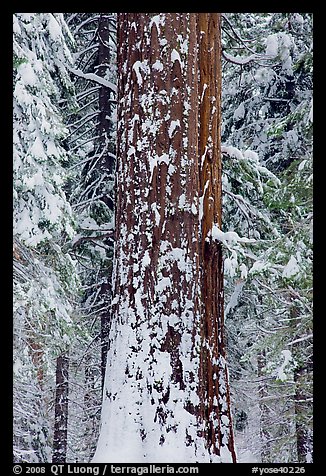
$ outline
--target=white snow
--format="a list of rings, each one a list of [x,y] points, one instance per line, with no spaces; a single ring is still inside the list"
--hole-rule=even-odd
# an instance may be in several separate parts
[[[311,99],[311,105],[308,117],[308,122],[309,120],[312,124],[313,122],[313,102]]]
[[[170,277],[162,277],[158,282],[155,289],[156,289],[157,292],[161,293],[166,290],[167,287],[171,287],[172,286],[172,282]]]
[[[297,260],[292,254],[290,258],[290,259],[286,265],[283,270],[282,277],[285,278],[290,278],[294,276],[300,271]]]
[[[246,57],[240,56],[234,56],[224,51],[223,54],[224,57],[231,62],[240,65],[244,65],[249,63],[253,61],[259,60],[260,58],[259,54],[252,54]]]
[[[234,277],[236,273],[236,271],[238,267],[237,252],[236,254],[235,250],[232,250],[231,255],[230,257],[225,258],[224,263],[224,270],[225,274],[231,276],[229,277]]]
[[[277,56],[278,52],[279,44],[278,39],[278,35],[276,34],[270,34],[272,35],[268,35],[266,41],[266,52],[265,50],[266,55],[272,58],[274,58]]]
[[[284,381],[288,378],[285,372],[284,371],[285,367],[292,361],[292,354],[290,350],[286,349],[281,352],[282,356],[283,356],[284,360],[281,366],[278,368],[277,373],[277,378],[282,381]]]
[[[294,130],[292,130],[285,133],[286,141],[294,147],[295,147],[297,143],[299,138],[297,134]]]
[[[237,462],[240,463],[258,463],[259,461],[255,455],[248,449],[246,449],[241,451],[239,450],[237,454]]]
[[[31,86],[35,86],[37,82],[37,77],[30,63],[23,63],[17,68],[25,85]]]
[[[184,209],[186,201],[186,197],[185,194],[181,194],[179,198],[179,207],[180,209]]]
[[[27,105],[27,106],[33,104],[33,99],[32,97],[26,89],[25,86],[22,81],[17,81],[14,91],[14,97],[17,101],[19,103]]]
[[[243,263],[242,263],[239,268],[241,272],[241,279],[246,279],[248,274],[248,270],[247,266]]]
[[[42,160],[47,160],[47,156],[46,156],[42,141],[41,141],[40,137],[36,137],[36,138],[30,150],[30,154]]]
[[[249,273],[251,274],[255,272],[260,272],[268,267],[268,263],[265,262],[265,261],[257,259],[259,260],[255,261],[253,265],[250,269]]]
[[[204,84],[203,89],[201,96],[201,98],[200,102],[202,102],[205,94],[205,92],[208,86],[205,82]]]
[[[309,451],[306,453],[306,463],[312,463],[313,461],[312,453]]]
[[[227,447],[228,446],[221,446],[220,451],[220,459],[221,463],[232,463],[232,457],[231,453]]]
[[[61,28],[59,24],[55,18],[52,14],[49,14],[48,30],[52,39],[56,41],[58,39],[62,36],[62,33]]]
[[[204,152],[201,158],[201,167],[203,167],[203,166],[205,159],[208,149],[208,147],[206,144]]]
[[[161,61],[157,60],[156,60],[152,67],[154,69],[158,71],[163,71],[163,65]]]
[[[243,157],[246,159],[250,160],[254,162],[258,165],[259,163],[259,158],[258,154],[254,151],[250,149],[248,149],[243,152]]]
[[[54,155],[52,156],[56,157],[60,157],[60,154],[58,149],[54,142],[52,140],[48,140],[46,144],[46,152],[48,156]],[[49,129],[48,131],[45,132],[49,132]]]
[[[157,163],[159,164],[163,162],[164,163],[168,165],[169,163],[169,155],[165,153],[161,154],[163,155],[157,156]]]
[[[233,310],[238,303],[239,299],[240,296],[244,285],[244,281],[242,280],[238,282],[237,282],[235,286],[234,290],[227,305],[225,309],[225,318],[226,318],[231,310]],[[241,268],[242,264],[240,267]]]
[[[156,156],[150,158],[150,183],[152,180],[154,168],[158,166],[159,164],[164,163],[168,166],[169,164],[169,155],[165,153],[164,152],[161,156],[155,155]]]
[[[150,263],[151,261],[148,250],[146,250],[144,254],[144,256],[142,262],[142,266],[143,268],[147,267]]]
[[[154,15],[151,19],[150,23],[149,24],[149,28],[153,28],[152,27],[154,23],[156,27],[158,32],[158,36],[160,36],[161,31],[160,29],[160,25],[164,25],[165,21],[165,16],[164,14],[160,14],[158,15]]]
[[[176,170],[176,168],[171,162],[168,167],[168,173],[169,175],[173,175],[173,174]]]
[[[176,49],[173,49],[171,53],[171,62],[174,63],[176,61],[178,61],[180,65],[180,66],[182,70],[183,64],[183,63],[181,59],[180,55]]]
[[[241,151],[235,147],[231,146],[223,146],[222,144],[221,148],[221,152],[231,157],[235,158],[239,160],[243,160],[243,155]]]
[[[244,105],[245,104],[241,103],[234,112],[233,117],[234,120],[236,121],[240,119],[244,118],[245,114],[245,110]]]
[[[117,93],[117,86],[110,81],[94,73],[85,73],[78,69],[69,67],[70,71],[77,76],[93,81],[112,90],[113,92]],[[135,63],[140,63],[139,61]],[[142,82],[142,77],[141,80]]]
[[[139,316],[143,317],[144,315],[144,307],[141,300],[142,296],[141,290],[138,288],[136,291],[134,298],[135,300],[136,309]],[[138,279],[137,282],[134,286],[136,289],[138,286]]]
[[[40,171],[39,169],[32,177],[27,177],[27,176],[23,178],[23,181],[27,188],[31,190],[36,186],[40,186],[44,185],[44,180],[41,169]]]
[[[303,160],[302,160],[298,166],[298,170],[300,170],[304,169],[305,165],[307,164],[307,160],[305,159]]]
[[[199,197],[199,219],[200,223],[203,217],[203,207],[204,199],[206,192],[207,189],[209,184],[209,180],[207,180],[204,187],[203,193],[201,197]]]
[[[230,422],[228,417],[227,416],[223,414],[222,416],[221,414],[221,422],[223,425],[228,426]]]
[[[155,225],[158,226],[159,226],[160,220],[161,219],[159,211],[158,211],[156,202],[155,202],[153,203],[152,203],[151,207],[154,212],[155,216]]]
[[[180,129],[180,120],[178,119],[176,120],[172,120],[169,127],[168,132],[168,134],[170,139],[172,138],[173,134],[177,128],[178,126]]]
[[[16,16],[14,14],[13,19],[13,33],[14,33],[18,35],[22,34],[21,33],[21,29],[18,21]]]
[[[211,232],[211,236],[213,240],[219,241],[223,243],[234,243],[238,242],[247,243],[252,243],[256,241],[255,239],[249,239],[244,237],[240,237],[236,232],[232,231],[223,232],[219,227],[217,224],[213,224]]]

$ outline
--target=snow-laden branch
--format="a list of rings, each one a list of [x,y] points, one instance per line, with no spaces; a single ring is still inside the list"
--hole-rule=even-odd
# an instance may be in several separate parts
[[[110,89],[116,94],[117,92],[117,86],[111,82],[104,78],[94,73],[85,73],[78,69],[74,68],[69,68],[70,72],[77,76],[96,83],[101,85]]]
[[[306,340],[311,339],[313,338],[313,334],[308,334],[310,335],[307,335],[303,337],[297,339],[286,344],[288,346],[301,342]]]
[[[98,235],[92,236],[84,236],[76,235],[70,244],[71,248],[73,249],[77,246],[83,242],[87,241],[91,241],[92,242],[109,238],[112,239],[113,237],[114,230],[110,230],[110,231],[103,234],[99,236]]]
[[[274,58],[274,57],[270,55],[266,55],[255,53],[245,57],[241,56],[237,56],[237,57],[234,56],[229,54],[222,50],[222,55],[225,60],[234,64],[243,66],[252,62],[255,62],[263,60],[269,60]]]
[[[225,14],[221,14],[223,19],[228,25],[231,29],[232,32],[234,33],[235,37],[234,37],[227,32],[229,36],[231,36],[231,38],[239,40],[240,43],[243,44],[244,48],[245,48],[250,51],[253,52],[253,51],[250,47],[246,45],[246,43],[250,43],[256,40],[252,39],[243,39],[235,29],[231,22],[230,21]],[[226,31],[224,28],[222,29],[225,31]]]
[[[240,237],[236,232],[232,231],[223,232],[219,227],[217,224],[213,224],[212,228],[207,237],[211,236],[212,240],[219,241],[225,244],[238,243],[236,242],[245,243],[255,243],[256,241],[255,239],[251,239],[244,237]]]
[[[104,18],[110,20],[115,20],[115,17],[112,15],[97,15],[90,18],[88,18],[79,24],[75,29],[74,33],[76,33],[80,31],[83,27],[91,23],[97,23],[100,18]]]
[[[99,45],[98,43],[94,43],[80,51],[77,51],[79,52],[73,54],[74,60],[76,61],[80,59],[83,55],[89,51],[96,49],[98,49]]]

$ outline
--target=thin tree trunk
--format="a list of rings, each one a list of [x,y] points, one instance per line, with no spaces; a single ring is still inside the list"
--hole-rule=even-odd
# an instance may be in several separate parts
[[[312,360],[306,356],[304,363],[300,364],[298,363],[302,361],[305,354],[304,344],[300,342],[293,345],[293,353],[297,366],[294,371],[294,379],[295,387],[294,404],[295,416],[296,436],[297,458],[298,463],[312,462],[313,458],[312,423],[309,420],[313,418],[312,401],[312,395],[311,391],[312,387],[312,379],[313,367]]]
[[[235,462],[228,381],[223,334],[223,275],[221,245],[211,239],[212,225],[221,225],[220,99],[221,92],[220,37],[220,14],[118,14],[118,53],[119,85],[118,110],[116,240],[114,263],[114,297],[112,305],[112,325],[102,413],[102,428],[94,461],[113,462],[187,462],[194,461]]]
[[[312,431],[312,425],[309,425],[309,417],[312,418],[311,397],[313,396],[308,394],[312,387],[312,373],[313,371],[312,356],[309,358],[307,350],[305,348],[305,342],[300,341],[293,344],[292,349],[293,358],[296,365],[294,369],[293,376],[295,386],[294,391],[294,407],[295,417],[296,439],[297,462],[301,463],[312,462],[313,456]],[[290,308],[290,315],[292,326],[296,326],[300,315],[300,308],[293,303]],[[294,327],[293,335],[296,335]]]
[[[307,432],[303,421],[304,417],[304,412],[305,404],[304,402],[306,397],[303,391],[303,387],[304,375],[305,373],[302,367],[295,370],[294,375],[294,379],[296,387],[295,390],[295,396],[294,403],[295,413],[296,435],[297,457],[299,463],[306,463],[307,445]]]
[[[109,137],[112,133],[112,127],[111,118],[112,114],[110,102],[110,97],[112,93],[107,87],[103,86],[99,89],[99,107],[98,136],[99,134],[98,146],[100,153],[104,153],[98,166],[109,176],[113,176],[114,172],[115,163],[112,157],[112,146],[113,140]],[[100,14],[98,29],[99,50],[98,53],[98,67],[96,72],[99,76],[104,77],[108,69],[110,62],[109,36],[110,28],[109,20],[107,15]],[[100,295],[108,304],[107,309],[101,312],[101,364],[102,390],[104,384],[108,345],[108,336],[110,321],[108,296],[111,292],[109,284],[111,275],[102,283]],[[101,198],[113,212],[113,198],[112,193],[106,194]]]
[[[52,463],[65,463],[67,450],[67,436],[68,414],[68,381],[69,361],[68,357],[62,355],[57,358],[56,371],[56,384],[55,407],[54,433],[53,446],[53,454]]]
[[[114,174],[115,162],[113,156],[114,152],[114,143],[111,137],[112,135],[112,112],[111,99],[112,91],[107,87],[102,85],[99,90],[99,103],[98,126],[98,134],[99,138],[97,142],[98,149],[102,156],[101,160],[97,163],[97,167],[104,171],[109,176]],[[98,40],[99,44],[98,49],[98,65],[96,68],[96,74],[104,78],[112,61],[109,45],[110,24],[107,15],[101,14],[99,19],[98,28]],[[112,194],[102,195],[101,199],[106,203],[109,208],[113,211],[113,207]]]
[[[261,450],[261,462],[266,463],[271,461],[271,451],[269,442],[271,438],[269,427],[271,423],[271,419],[269,410],[267,405],[264,400],[268,395],[268,393],[265,382],[263,380],[259,383],[258,392],[259,403],[260,413],[260,428]],[[264,350],[259,352],[257,357],[258,377],[264,377],[263,369],[265,368],[266,364],[266,354]]]

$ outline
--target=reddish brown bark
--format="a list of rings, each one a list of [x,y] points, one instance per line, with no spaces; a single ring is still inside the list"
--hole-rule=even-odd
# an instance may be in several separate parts
[[[199,44],[199,95],[200,99],[199,116],[199,157],[202,162],[199,167],[200,186],[203,197],[203,219],[201,225],[201,238],[202,298],[204,305],[202,321],[202,340],[209,343],[209,350],[204,346],[201,357],[201,401],[206,403],[201,406],[201,418],[206,419],[206,440],[217,453],[221,442],[221,431],[219,426],[217,432],[214,426],[213,420],[220,421],[221,412],[231,420],[229,392],[227,370],[225,366],[215,363],[225,357],[224,328],[223,262],[221,245],[215,241],[208,241],[207,236],[215,223],[221,228],[222,208],[222,175],[220,141],[221,109],[221,34],[220,15],[216,13],[198,14],[197,33]],[[219,380],[221,376],[226,383],[225,395],[228,406],[223,412],[214,402],[214,396],[219,396],[222,391],[219,387]],[[228,445],[235,462],[235,458],[233,435],[231,430]]]
[[[114,273],[115,285],[112,315],[123,326],[129,323],[136,334],[132,351],[127,350],[126,382],[135,393],[144,379],[146,390],[151,396],[151,405],[156,407],[155,419],[161,431],[160,446],[164,446],[172,431],[177,433],[177,423],[173,424],[177,403],[197,420],[195,433],[186,430],[185,445],[199,448],[203,440],[208,455],[219,455],[222,447],[227,447],[234,463],[235,458],[223,332],[223,270],[221,246],[209,237],[213,224],[221,225],[221,164],[220,143],[221,51],[219,14],[170,14],[126,13],[118,15],[118,111],[116,239]],[[137,364],[137,354],[150,345],[146,360],[146,376],[142,363]],[[109,401],[116,402],[108,373],[107,396]],[[159,361],[165,362],[164,355],[169,356],[169,368],[165,371]],[[113,373],[118,372],[113,361],[114,349],[109,363]],[[171,371],[169,383],[158,375]],[[130,416],[131,424],[147,409],[140,408],[133,420]],[[144,342],[144,333],[150,328],[150,342]],[[146,425],[141,429],[142,439],[146,441]],[[171,403],[170,393],[181,392]],[[137,425],[143,425],[141,418]]]

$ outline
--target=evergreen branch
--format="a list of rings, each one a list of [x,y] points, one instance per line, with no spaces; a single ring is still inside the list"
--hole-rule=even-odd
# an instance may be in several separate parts
[[[117,92],[117,86],[115,85],[111,82],[104,78],[93,73],[84,73],[79,69],[77,69],[69,67],[69,71],[76,76],[83,78],[87,80],[92,81],[100,85],[108,88],[116,94]]]

